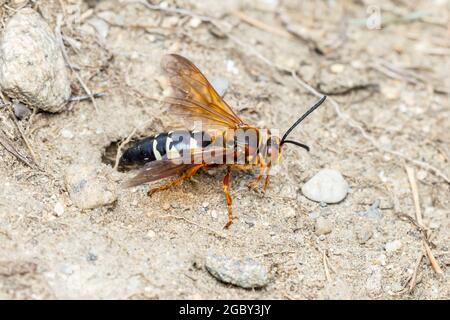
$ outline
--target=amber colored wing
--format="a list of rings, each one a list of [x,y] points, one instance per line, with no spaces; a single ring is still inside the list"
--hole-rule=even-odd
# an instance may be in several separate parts
[[[137,186],[141,184],[175,176],[180,175],[188,169],[194,166],[201,164],[205,166],[216,164],[216,163],[206,161],[206,159],[224,159],[225,156],[231,157],[234,153],[234,149],[226,149],[222,147],[215,147],[192,151],[191,155],[191,159],[197,159],[197,162],[187,163],[183,163],[181,158],[177,158],[169,160],[160,160],[148,162],[139,172],[137,175],[126,181],[122,186],[126,188]],[[202,159],[205,161],[202,163]]]
[[[176,176],[182,173],[188,169],[192,165],[188,164],[179,164],[175,163],[170,160],[159,160],[150,162],[144,166],[137,175],[128,180],[122,185],[124,188],[128,188],[140,185],[149,182],[151,182],[170,177]]]
[[[162,67],[166,74],[172,91],[171,96],[166,98],[166,102],[170,105],[172,112],[182,117],[186,117],[190,119],[205,121],[207,124],[226,128],[235,128],[244,123],[231,108],[218,94],[198,68],[191,62],[187,59],[177,54],[170,54],[164,56],[161,63]]]

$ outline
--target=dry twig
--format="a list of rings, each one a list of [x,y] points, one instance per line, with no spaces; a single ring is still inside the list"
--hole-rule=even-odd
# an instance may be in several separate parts
[[[322,257],[324,268],[325,274],[327,281],[331,281],[331,278],[329,269],[328,264],[329,266],[328,259],[328,258],[325,251],[322,252]]]
[[[118,167],[121,154],[121,153],[123,146],[130,142],[131,138],[132,139],[136,132],[136,127],[125,140],[121,142],[119,146],[118,147],[115,159],[114,170],[117,170]]]
[[[31,159],[28,159],[28,157],[20,152],[15,148],[13,143],[6,135],[0,127],[0,145],[1,145],[10,153],[25,164],[31,168],[35,169],[37,167],[36,166]]]
[[[287,250],[288,251],[273,251],[267,252],[252,256],[254,258],[258,258],[271,255],[277,255],[288,254],[292,254],[296,253],[295,251],[291,251]]]
[[[415,177],[415,173],[413,168],[408,166],[405,166],[405,167],[408,177],[410,184],[414,202],[416,213],[416,220],[419,226],[423,227],[423,222],[421,210],[420,206],[418,190],[417,183]]]
[[[417,184],[415,177],[415,173],[413,168],[406,166],[405,168],[408,176],[411,188],[411,191],[413,195],[414,204],[416,212],[416,219],[417,223],[422,229],[422,240],[425,251],[430,261],[432,267],[435,272],[440,275],[444,273],[443,272],[434,256],[428,243],[429,235],[424,231],[422,215],[420,205],[418,189]]]
[[[62,15],[58,15],[57,20],[57,24],[55,28],[55,33],[62,52],[62,53],[67,65],[68,65],[72,72],[76,77],[78,81],[92,102],[95,110],[98,114],[98,109],[97,104],[91,91],[82,79],[80,75],[76,71],[73,67],[72,63],[71,63],[64,45],[63,38],[63,34],[61,29],[62,21]]]
[[[26,146],[30,153],[32,159],[35,164],[36,164],[36,155],[28,139],[19,125],[16,118],[13,110],[12,109],[10,104],[7,104],[8,111],[10,112],[11,116],[12,119],[15,125],[21,136],[23,141],[24,141]]]
[[[414,271],[409,281],[408,292],[411,294],[414,290],[416,286],[417,282],[418,272],[424,255],[423,252],[421,252],[416,262],[415,266]]]
[[[69,101],[73,102],[77,102],[86,100],[90,100],[91,99],[91,96],[87,95],[83,95],[81,96],[73,96],[69,98]],[[91,95],[94,98],[100,98],[106,96],[106,93],[95,93]]]

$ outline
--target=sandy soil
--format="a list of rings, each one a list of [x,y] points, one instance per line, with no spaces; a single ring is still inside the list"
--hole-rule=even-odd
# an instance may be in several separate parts
[[[449,1],[380,1],[382,29],[367,28],[367,19],[373,12],[369,1],[341,2],[253,1],[166,1],[162,6],[184,8],[203,16],[195,17],[182,11],[153,10],[133,1],[40,1],[39,10],[54,29],[57,13],[64,13],[63,34],[74,42],[65,46],[75,70],[93,92],[107,92],[107,96],[96,100],[97,112],[91,101],[73,102],[61,114],[38,113],[20,122],[44,172],[28,168],[0,146],[0,298],[49,298],[242,299],[315,299],[319,298],[450,299],[450,183],[450,121],[449,92],[450,46]],[[115,204],[82,211],[71,202],[63,179],[71,164],[90,164],[109,176],[112,184],[118,184],[131,174],[112,170],[111,162],[115,143],[126,138],[136,127],[138,137],[172,128],[173,119],[161,108],[162,84],[159,62],[163,54],[177,52],[193,60],[209,78],[222,77],[230,82],[225,98],[245,120],[258,126],[284,130],[317,99],[289,72],[294,70],[299,78],[331,98],[295,132],[295,138],[312,146],[310,154],[291,146],[286,150],[281,172],[273,176],[267,195],[246,189],[253,176],[248,172],[234,172],[231,186],[236,220],[229,230],[221,230],[227,219],[222,186],[223,170],[201,173],[177,188],[147,198],[148,185],[119,191]],[[261,290],[248,290],[220,283],[205,270],[204,261],[209,252],[236,258],[253,257],[269,269],[270,283]],[[340,170],[352,188],[344,202],[326,207],[305,198],[299,188],[322,167]],[[414,168],[426,237],[417,225],[414,201],[405,166]],[[17,148],[27,151],[4,106],[0,111],[2,128],[13,138]],[[319,236],[314,232],[317,216],[325,217],[332,225],[331,233]],[[6,21],[19,1],[8,1],[2,7],[2,21]],[[376,215],[363,214],[378,198],[381,208]],[[72,73],[73,95],[86,94]],[[424,238],[428,239],[430,254],[422,257]],[[203,15],[217,18],[215,26],[204,20]],[[432,255],[443,274],[429,263]],[[63,204],[64,212],[54,213],[57,203]]]

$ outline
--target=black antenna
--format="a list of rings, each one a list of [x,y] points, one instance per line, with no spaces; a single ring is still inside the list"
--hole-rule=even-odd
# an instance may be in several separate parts
[[[313,106],[295,122],[286,132],[283,136],[280,143],[280,146],[284,144],[285,143],[289,143],[297,145],[302,147],[309,151],[309,147],[305,145],[295,141],[290,140],[286,140],[287,137],[295,127],[299,124],[316,109],[324,102],[327,96],[324,96]]]
[[[309,146],[306,145],[296,141],[290,140],[284,140],[284,144],[288,143],[296,145],[303,148],[309,152],[310,150]]]

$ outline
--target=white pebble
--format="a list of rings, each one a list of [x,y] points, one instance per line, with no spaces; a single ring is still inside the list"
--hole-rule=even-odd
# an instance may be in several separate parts
[[[239,73],[239,69],[235,66],[235,62],[232,60],[227,60],[226,63],[227,71],[234,74],[238,74]]]
[[[344,71],[345,67],[343,64],[332,64],[330,68],[331,72],[332,72],[336,74],[342,73]]]
[[[189,24],[192,28],[196,28],[199,27],[202,22],[202,20],[196,17],[194,17],[190,19]]]
[[[348,192],[349,188],[348,184],[343,177],[340,172],[335,170],[329,169],[323,169],[315,175],[302,186],[302,192],[305,196],[311,200],[318,202],[333,203],[337,203],[343,200],[346,196]]]
[[[66,139],[72,139],[74,138],[74,134],[68,129],[62,129],[61,132],[61,136]]]
[[[400,240],[396,240],[389,242],[385,244],[385,248],[386,252],[393,252],[399,250],[402,246],[402,244]]]
[[[156,233],[152,230],[148,230],[147,234],[146,235],[147,238],[152,239],[156,237]]]
[[[59,202],[57,202],[54,207],[54,214],[59,217],[63,215],[65,210],[64,205],[63,203]]]

